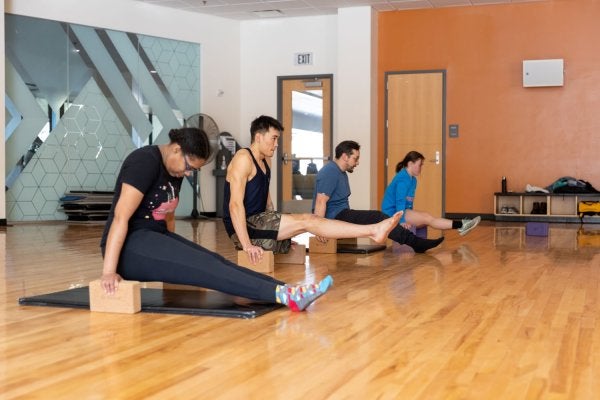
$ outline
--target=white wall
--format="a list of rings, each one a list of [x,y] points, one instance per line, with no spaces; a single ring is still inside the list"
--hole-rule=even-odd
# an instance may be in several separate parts
[[[371,155],[371,134],[376,135],[376,98],[371,91],[372,79],[376,78],[376,69],[372,59],[374,33],[373,14],[370,7],[339,8],[338,15],[294,18],[241,22],[241,125],[240,130],[243,134],[241,144],[249,144],[249,125],[252,119],[261,114],[277,115],[277,76],[324,74],[333,74],[334,127],[333,138],[334,146],[342,140],[351,139],[362,144],[361,165],[351,176],[351,185],[355,190],[351,197],[351,206],[360,210],[379,206],[371,203],[370,191],[359,191],[358,187],[370,187],[375,180],[371,175],[371,164],[374,159]],[[297,52],[313,52],[315,62],[310,66],[294,66],[292,55]],[[276,186],[271,184],[271,198],[276,199]],[[277,171],[274,167],[272,182],[277,182]]]
[[[374,11],[369,7],[339,8],[338,15],[338,66],[335,84],[336,111],[335,116],[335,143],[345,140],[356,140],[361,146],[360,164],[349,177],[352,194],[350,198],[350,206],[355,209],[379,209],[379,205],[370,203],[377,197],[372,195],[377,181],[376,171],[375,142],[372,142],[372,137],[376,139],[377,96],[371,86],[376,86],[377,68],[372,57],[376,49],[376,28]],[[357,188],[371,188],[371,190],[361,190]]]
[[[241,108],[239,134],[239,143],[246,147],[250,142],[249,126],[252,120],[262,114],[277,117],[277,76],[335,74],[337,69],[337,18],[334,14],[326,16],[287,18],[281,19],[242,21],[241,27]],[[313,52],[313,64],[305,66],[294,66],[294,54],[300,52]],[[271,196],[277,208],[277,174],[276,161],[273,160]],[[334,75],[334,88],[337,82]],[[334,96],[334,107],[337,100]]]
[[[239,126],[240,104],[240,30],[238,21],[214,17],[125,0],[5,0],[5,12],[15,14],[117,30],[193,42],[201,44],[201,110],[215,119],[221,131],[237,132]],[[203,168],[201,179],[201,194],[203,205],[199,211],[216,211],[215,183],[211,167]],[[4,191],[0,196],[0,218],[5,215]],[[0,74],[4,78],[4,58],[2,57]],[[2,46],[4,46],[4,27],[2,22]],[[2,140],[2,150],[0,154],[4,157],[4,140]],[[224,93],[220,96],[216,95],[220,91]],[[4,169],[4,159],[0,164]],[[1,174],[3,182],[5,173]]]

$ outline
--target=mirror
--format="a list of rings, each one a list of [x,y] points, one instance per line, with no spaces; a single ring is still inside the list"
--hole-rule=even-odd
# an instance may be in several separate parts
[[[200,111],[200,44],[41,19],[5,14],[6,42],[6,124],[5,128],[6,160],[7,219],[14,221],[37,220],[65,220],[65,215],[60,208],[60,199],[69,191],[112,191],[122,159],[134,149],[147,144],[167,143],[170,128],[182,126],[184,118]]]
[[[292,91],[292,116],[291,155],[292,171],[293,175],[314,175],[322,168],[324,159],[323,148],[320,144],[323,143],[323,91],[319,89],[315,90]],[[313,185],[303,185],[304,180],[298,179],[294,179],[292,188],[294,200],[313,199]]]

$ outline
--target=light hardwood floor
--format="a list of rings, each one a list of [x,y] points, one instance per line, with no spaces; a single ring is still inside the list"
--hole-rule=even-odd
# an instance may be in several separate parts
[[[445,233],[446,240],[440,247],[425,254],[415,254],[401,246],[391,245],[384,251],[369,255],[310,255],[305,266],[277,265],[275,276],[290,282],[313,281],[331,273],[336,281],[331,291],[301,314],[280,309],[252,320],[139,313],[134,315],[106,314],[79,310],[18,305],[18,298],[83,285],[98,277],[101,269],[98,241],[103,226],[76,224],[19,224],[0,230],[0,243],[5,261],[0,272],[0,399],[28,398],[49,399],[526,399],[595,399],[600,397],[600,331],[595,329],[600,317],[600,226],[589,225],[580,233],[576,224],[551,224],[550,237],[526,237],[523,223],[483,224],[464,238],[454,231]],[[219,221],[179,221],[177,231],[233,260],[234,251]]]

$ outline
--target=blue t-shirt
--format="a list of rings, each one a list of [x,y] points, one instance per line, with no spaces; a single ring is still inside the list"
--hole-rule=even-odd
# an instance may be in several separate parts
[[[333,219],[342,211],[349,208],[349,197],[351,193],[347,173],[339,168],[335,162],[328,162],[318,173],[316,179],[312,207],[314,212],[316,197],[319,193],[327,195],[329,199],[326,205],[326,218]]]
[[[403,211],[409,209],[413,209],[413,205],[417,183],[417,179],[408,174],[408,172],[404,168],[398,172],[386,189],[382,203],[382,212],[390,216],[399,211]],[[403,215],[400,222],[405,222],[405,215]]]

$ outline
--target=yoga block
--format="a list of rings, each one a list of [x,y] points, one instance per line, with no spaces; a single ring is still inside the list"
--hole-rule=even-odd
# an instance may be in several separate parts
[[[420,238],[427,239],[427,226],[418,227],[412,226],[409,230],[415,235]]]
[[[295,244],[290,247],[288,253],[275,254],[274,259],[274,263],[291,264],[305,264],[306,258],[306,245]]]
[[[258,272],[265,273],[274,273],[274,255],[272,251],[264,251],[262,259],[254,265],[248,257],[246,252],[242,250],[239,250],[237,260],[238,265],[251,269]]]
[[[325,243],[320,242],[315,236],[309,237],[309,252],[317,254],[335,254],[337,251],[337,239],[330,239]]]
[[[143,288],[159,289],[163,289],[163,282],[155,281],[151,282],[140,282],[140,287]]]
[[[548,223],[538,222],[530,222],[526,223],[526,235],[531,236],[548,236],[549,225]]]
[[[172,290],[205,290],[204,288],[196,286],[183,284],[176,284],[164,282],[140,282],[140,286],[143,290],[143,288],[157,289]]]
[[[427,226],[423,226],[423,227],[416,228],[416,230],[415,235],[420,238],[427,239],[428,229],[427,231]]]
[[[177,284],[167,283],[166,282],[162,284],[162,289],[167,290],[204,290],[204,288],[197,286],[181,284]]]
[[[124,313],[132,314],[141,311],[141,290],[139,281],[129,281],[123,280],[119,282],[118,288],[114,294],[110,295],[105,293],[104,289],[101,286],[101,280],[96,280],[89,283],[90,309],[92,311],[103,312]]]

